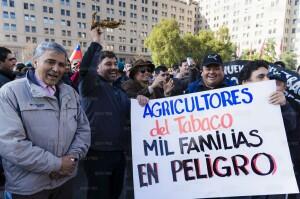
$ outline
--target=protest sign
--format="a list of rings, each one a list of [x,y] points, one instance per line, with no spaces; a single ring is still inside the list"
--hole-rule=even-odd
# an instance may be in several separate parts
[[[131,101],[132,152],[133,158],[134,193],[136,199],[145,199],[149,198],[164,199],[168,198],[179,199],[256,195],[294,193],[298,191],[288,147],[280,107],[267,103],[271,91],[277,89],[274,80],[256,83],[167,98],[152,100],[144,107],[139,106],[136,100]]]

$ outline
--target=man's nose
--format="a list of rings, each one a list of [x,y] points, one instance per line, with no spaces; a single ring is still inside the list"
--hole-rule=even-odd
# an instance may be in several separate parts
[[[112,67],[112,69],[117,69],[117,65],[115,64],[113,64]]]

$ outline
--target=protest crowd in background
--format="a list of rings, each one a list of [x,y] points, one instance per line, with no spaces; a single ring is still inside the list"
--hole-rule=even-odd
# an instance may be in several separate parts
[[[201,63],[195,63],[192,58],[184,59],[174,66],[154,65],[150,60],[138,59],[128,63],[119,62],[117,56],[112,52],[102,50],[100,31],[96,28],[91,31],[92,42],[83,57],[78,47],[69,59],[64,49],[58,43],[44,42],[38,45],[32,60],[25,63],[18,62],[11,50],[0,46],[0,144],[2,161],[1,172],[1,182],[4,192],[5,198],[78,198],[99,199],[134,198],[133,191],[131,156],[130,99],[137,99],[141,106],[145,106],[149,100],[181,95],[266,80],[276,80],[277,89],[275,93],[270,93],[270,104],[280,105],[290,151],[298,186],[300,185],[300,79],[300,65],[295,71],[285,70],[283,62],[269,63],[262,60],[241,61],[243,67],[235,73],[228,73],[238,62],[224,63],[218,52],[207,54]],[[300,198],[296,194],[281,197]],[[270,198],[273,196],[257,196],[257,198]]]

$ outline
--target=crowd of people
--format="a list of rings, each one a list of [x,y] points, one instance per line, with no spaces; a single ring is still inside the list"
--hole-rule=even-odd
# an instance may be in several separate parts
[[[163,65],[156,66],[150,61],[139,59],[127,64],[118,63],[115,53],[102,50],[100,31],[96,28],[91,31],[92,42],[84,55],[79,67],[68,61],[67,51],[60,45],[54,42],[42,42],[36,48],[31,62],[18,64],[13,52],[4,47],[0,47],[0,153],[4,175],[2,174],[1,179],[5,178],[5,198],[56,199],[72,198],[73,189],[81,189],[72,182],[79,166],[82,164],[87,180],[86,198],[91,199],[111,199],[119,198],[124,188],[124,178],[130,164],[131,151],[130,142],[130,98],[137,99],[141,106],[146,105],[149,100],[233,86],[237,83],[225,78],[222,57],[218,54],[214,53],[206,55],[202,63],[194,63],[192,59],[184,59],[179,64],[169,68]],[[300,182],[300,160],[299,156],[300,148],[300,108],[299,103],[286,98],[284,94],[286,87],[286,83],[276,75],[269,74],[268,63],[262,60],[254,60],[245,65],[239,75],[239,83],[244,84],[272,79],[276,80],[277,91],[270,93],[269,102],[275,105],[280,105],[298,186]],[[300,75],[300,66],[296,70]]]

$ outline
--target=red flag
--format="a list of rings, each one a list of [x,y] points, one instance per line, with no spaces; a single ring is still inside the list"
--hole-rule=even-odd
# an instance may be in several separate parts
[[[82,53],[80,47],[80,46],[78,43],[76,47],[74,50],[71,55],[69,59],[71,63],[75,60],[78,60],[80,63],[82,59]]]
[[[283,51],[283,39],[281,39],[280,44],[280,55]]]
[[[259,58],[260,60],[264,52],[265,40],[265,38],[260,49],[260,53]]]

